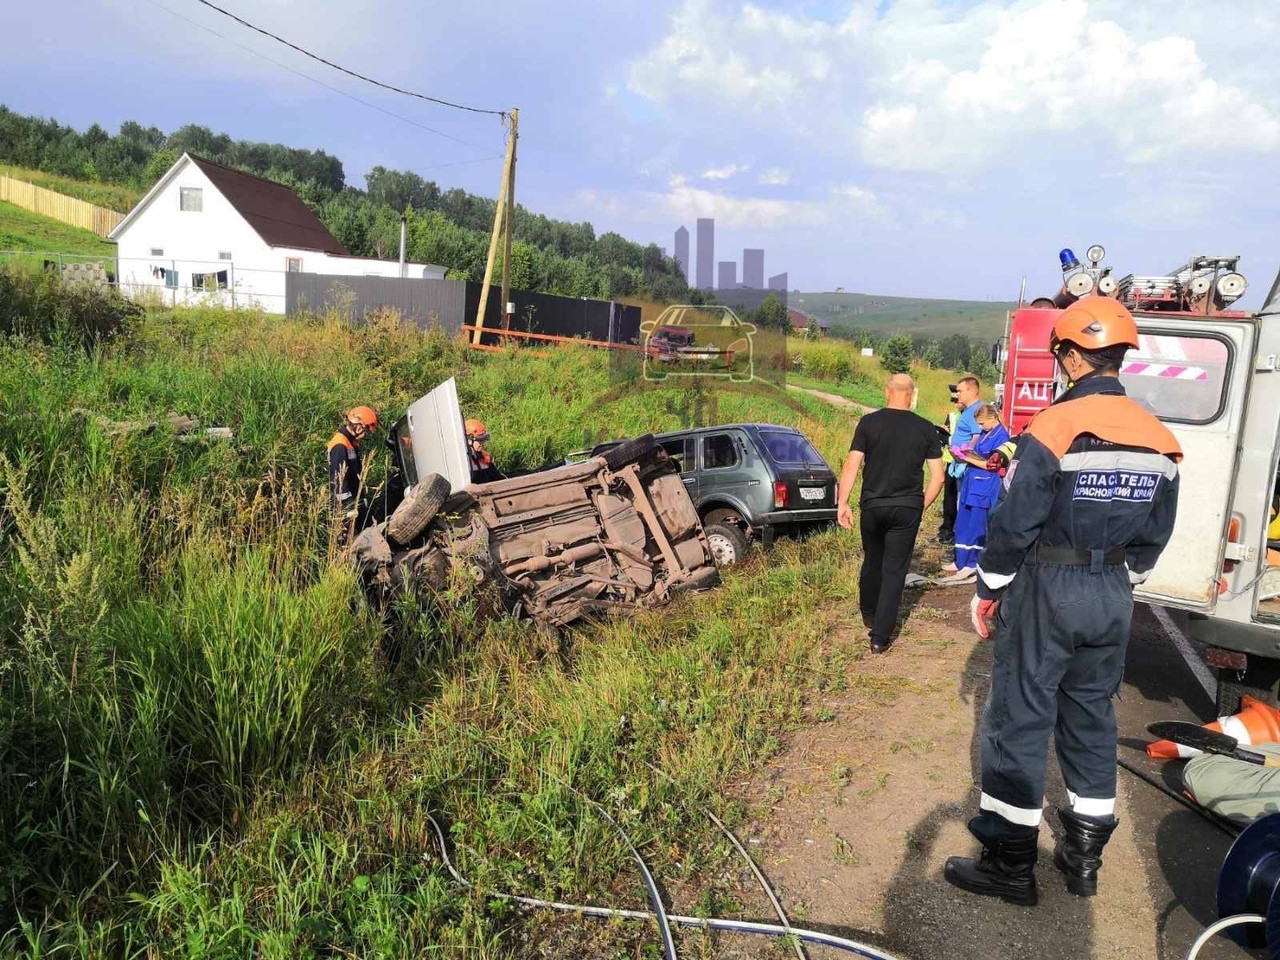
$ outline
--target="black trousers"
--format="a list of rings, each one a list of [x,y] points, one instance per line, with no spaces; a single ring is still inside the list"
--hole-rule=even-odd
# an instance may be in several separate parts
[[[943,517],[941,526],[939,531],[940,535],[954,537],[955,525],[958,513],[958,498],[959,478],[953,477],[949,473],[945,475],[943,498]]]
[[[1124,566],[1111,566],[1092,573],[1089,568],[1027,562],[1022,566],[1001,603],[994,642],[991,689],[981,721],[981,812],[973,831],[987,841],[1035,830],[1041,816],[1050,735],[1053,739],[1067,790],[1086,805],[1075,810],[1095,816],[1108,816],[1116,794],[1117,727],[1112,699],[1122,680],[1133,609],[1132,589]]]
[[[913,507],[868,505],[860,509],[860,527],[864,556],[859,582],[859,606],[864,621],[869,623],[872,639],[882,643],[890,639],[896,624],[904,585],[922,516],[921,509]]]

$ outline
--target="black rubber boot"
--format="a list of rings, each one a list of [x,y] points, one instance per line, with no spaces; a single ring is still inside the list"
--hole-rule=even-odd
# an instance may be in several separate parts
[[[1114,818],[1104,819],[1088,817],[1077,814],[1068,808],[1059,808],[1058,812],[1063,831],[1055,846],[1053,862],[1056,868],[1066,875],[1068,892],[1077,896],[1094,896],[1097,891],[1097,874],[1102,864],[1101,853],[1119,822]]]
[[[1007,902],[1031,907],[1038,903],[1038,893],[1034,872],[1038,854],[1038,830],[1028,835],[1014,839],[984,839],[980,858],[950,857],[946,863],[944,870],[945,879],[954,886],[979,895],[998,897]],[[970,830],[974,831],[974,821],[970,821]]]

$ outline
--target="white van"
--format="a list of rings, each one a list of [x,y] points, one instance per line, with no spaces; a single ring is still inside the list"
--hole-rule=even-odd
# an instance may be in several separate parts
[[[1215,283],[1240,276],[1220,273],[1223,262],[1234,268],[1235,258],[1196,258],[1180,276],[1125,278],[1113,292],[1132,310],[1140,332],[1140,347],[1128,355],[1120,376],[1130,396],[1156,414],[1178,438],[1184,452],[1177,520],[1172,540],[1136,597],[1152,604],[1189,611],[1191,637],[1206,645],[1206,661],[1219,670],[1219,713],[1233,713],[1243,692],[1275,703],[1280,676],[1280,522],[1275,520],[1280,498],[1280,275],[1257,314],[1231,309],[1211,296]],[[1011,311],[1008,333],[997,346],[1004,369],[1005,418],[1011,429],[1017,432],[1054,397],[1054,362],[1046,347],[1054,318],[1065,303],[1042,299]],[[1243,277],[1234,288],[1243,293]]]

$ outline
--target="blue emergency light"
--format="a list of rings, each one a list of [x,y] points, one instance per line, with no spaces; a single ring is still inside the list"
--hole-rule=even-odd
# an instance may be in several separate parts
[[[1069,248],[1065,248],[1060,251],[1059,256],[1063,272],[1066,273],[1072,270],[1079,268],[1080,264],[1073,251]]]

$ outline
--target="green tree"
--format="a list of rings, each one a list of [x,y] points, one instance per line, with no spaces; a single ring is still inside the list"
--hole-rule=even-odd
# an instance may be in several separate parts
[[[807,320],[805,335],[806,340],[811,341],[818,341],[821,337],[821,330],[816,316],[810,315]]]
[[[755,311],[757,324],[763,328],[787,331],[789,323],[789,317],[787,309],[774,292],[770,292],[761,303],[760,307]]]
[[[935,341],[931,341],[924,350],[922,357],[923,362],[928,365],[931,369],[937,369],[943,366],[943,355],[939,344]]]
[[[963,371],[969,366],[970,361],[971,345],[969,339],[961,334],[951,334],[942,340],[939,345],[942,356],[942,365],[949,369]]]
[[[881,356],[881,364],[883,368],[894,374],[910,372],[913,354],[910,335],[897,334],[885,342]]]

